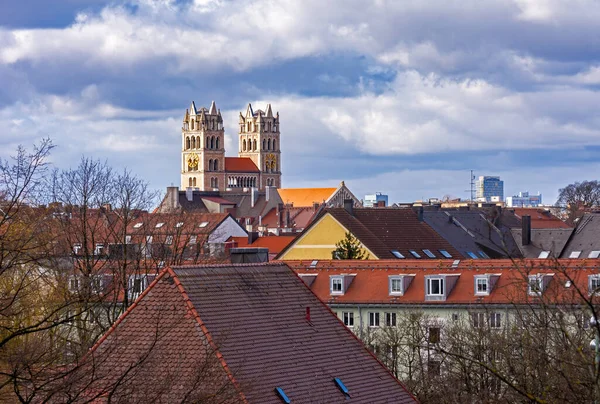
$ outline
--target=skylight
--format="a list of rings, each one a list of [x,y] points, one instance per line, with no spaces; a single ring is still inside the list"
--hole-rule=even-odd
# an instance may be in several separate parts
[[[588,257],[589,258],[599,258],[600,256],[600,251],[596,251],[598,250],[594,251],[591,251]]]
[[[488,259],[490,258],[486,253],[480,250],[479,252],[478,250],[478,253],[481,258]]]
[[[284,403],[289,404],[291,404],[291,401],[285,393],[282,388],[278,387],[276,387],[275,390],[276,393]]]
[[[137,223],[132,227],[136,228],[140,228],[143,224],[143,222],[138,222],[140,223]]]
[[[159,222],[161,223],[157,223],[155,226],[155,228],[161,228],[164,224],[164,222]]]
[[[547,259],[549,257],[550,251],[544,251],[540,252],[540,253],[538,257],[540,259]]]
[[[174,226],[178,228],[183,226],[184,223],[183,222],[179,222]]]
[[[581,253],[581,251],[572,251],[570,254],[569,258],[573,258],[574,259],[579,258],[579,257]]]
[[[404,259],[406,257],[397,250],[391,250],[391,252],[396,258],[400,259]]]
[[[334,378],[334,381],[338,387],[346,397],[350,397],[349,391],[348,389],[341,380],[340,378]]]
[[[198,227],[201,228],[203,228],[207,226],[208,224],[208,222],[206,221],[201,223],[200,223]]]
[[[317,266],[318,262],[318,260],[313,260],[310,265],[310,268],[315,268]]]
[[[460,260],[454,260],[452,264],[452,268],[457,268],[460,263]]]
[[[474,259],[478,259],[479,257],[475,254],[472,252],[468,251],[467,254],[470,258]]]
[[[443,257],[448,258],[452,258],[452,255],[445,250],[441,249],[439,250],[438,250],[442,255]]]
[[[436,258],[436,256],[428,249],[423,249],[423,252],[430,258]]]
[[[409,250],[410,253],[416,258],[421,258],[421,256],[414,250]]]

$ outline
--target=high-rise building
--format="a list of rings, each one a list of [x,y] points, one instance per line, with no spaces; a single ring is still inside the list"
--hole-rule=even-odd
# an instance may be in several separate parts
[[[182,122],[181,189],[191,188],[202,191],[222,191],[232,188],[256,188],[263,189],[268,186],[281,187],[281,160],[279,122],[279,113],[273,114],[271,105],[267,104],[265,111],[259,110],[254,111],[249,103],[244,116],[240,111],[238,140],[239,144],[238,157],[225,157],[223,119],[213,100],[210,109],[203,108],[197,109],[193,101]]]
[[[519,192],[518,195],[510,196],[506,198],[506,206],[511,207],[539,207],[542,203],[542,196],[540,192],[536,195],[531,195],[527,192]]]
[[[476,182],[476,195],[477,201],[484,202],[500,202],[504,200],[504,182],[497,176],[480,176]]]
[[[383,202],[383,206],[388,206],[388,195],[383,194],[380,192],[376,192],[378,193],[367,195],[366,194],[364,199],[363,206],[366,207],[374,207],[378,206],[379,202]]]

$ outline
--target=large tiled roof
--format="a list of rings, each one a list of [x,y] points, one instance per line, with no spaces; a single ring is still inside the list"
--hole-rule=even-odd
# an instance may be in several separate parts
[[[537,228],[531,229],[531,240],[529,245],[522,245],[522,229],[518,228],[510,229],[514,237],[514,240],[521,252],[523,257],[528,258],[538,258],[542,252],[547,251],[550,257],[559,258],[566,244],[574,230],[573,228],[553,227],[555,228]]]
[[[260,172],[260,171],[253,161],[249,158],[245,157],[225,157],[225,170],[230,173],[256,173]]]
[[[455,258],[463,257],[452,245],[438,234],[425,221],[419,221],[417,215],[412,209],[406,208],[354,208],[352,215],[343,208],[330,208],[324,210],[322,214],[329,213],[356,237],[359,241],[379,258],[395,258],[390,250],[396,250],[408,258],[412,257],[410,250],[415,250],[425,259],[429,259],[422,249],[429,249],[438,259],[443,257],[438,250],[445,250]]]
[[[181,393],[194,379],[198,363],[203,363],[202,355],[207,343],[217,348],[221,368],[212,371],[213,376],[227,372],[248,403],[282,403],[274,389],[279,386],[293,403],[346,403],[346,397],[335,384],[334,378],[340,378],[349,391],[353,403],[409,403],[415,400],[394,377],[305,285],[299,277],[283,263],[273,264],[167,268],[94,349],[95,361],[104,365],[95,373],[106,374],[108,368],[119,374],[147,348],[156,344],[151,351],[151,368],[142,368],[136,385],[140,391],[162,389],[167,393],[163,402],[181,401]],[[157,342],[155,338],[158,317],[172,330]],[[174,371],[181,373],[167,383],[161,379],[162,375]],[[168,315],[156,317],[166,309]]]
[[[531,218],[531,229],[544,228],[572,228],[568,224],[561,220],[557,217],[547,210],[538,208],[511,208],[508,210],[512,210],[519,219],[528,214]]]
[[[433,305],[514,304],[539,302],[539,297],[528,295],[527,284],[529,275],[547,274],[551,280],[547,292],[550,300],[556,302],[572,302],[581,303],[580,297],[575,290],[575,285],[588,296],[588,275],[600,273],[600,260],[533,260],[515,261],[508,259],[494,260],[463,260],[456,264],[453,260],[428,261],[416,260],[395,260],[359,261],[337,260],[301,261],[286,261],[301,277],[312,274],[310,288],[320,299],[329,304],[376,304],[380,305],[395,304]],[[454,275],[457,280],[445,301],[425,299],[425,276]],[[489,295],[476,296],[474,277],[482,275],[497,275],[497,281]],[[343,295],[332,295],[330,291],[330,277],[337,275],[352,275],[352,281]],[[402,296],[389,294],[389,276],[410,276],[411,282]],[[565,273],[569,275],[572,282],[567,288]]]
[[[571,237],[564,249],[561,256],[563,258],[570,258],[572,253],[579,251],[579,258],[588,258],[592,252],[596,252],[600,251],[600,213],[586,213],[577,221],[577,226],[573,232]]]
[[[312,207],[316,203],[320,204],[326,201],[336,192],[337,188],[281,188],[276,190],[284,204],[291,204],[295,207]]]

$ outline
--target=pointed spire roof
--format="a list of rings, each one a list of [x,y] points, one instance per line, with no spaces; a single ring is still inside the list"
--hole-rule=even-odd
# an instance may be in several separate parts
[[[253,112],[251,104],[249,102],[246,113],[246,118],[253,117],[254,113]]]
[[[192,116],[197,114],[197,110],[194,102],[193,100],[191,103],[190,110],[190,112]]]
[[[189,111],[187,108],[186,111],[183,121],[186,122],[189,120]]]
[[[271,104],[267,104],[266,111],[266,117],[270,118],[273,117],[272,111]]]
[[[210,115],[215,115],[217,114],[217,110],[216,105],[214,99],[211,104],[211,106],[209,112]]]
[[[220,118],[221,114],[220,109],[218,109],[218,115]]]
[[[205,108],[202,108],[200,112],[200,120],[203,121],[206,119],[205,112]]]

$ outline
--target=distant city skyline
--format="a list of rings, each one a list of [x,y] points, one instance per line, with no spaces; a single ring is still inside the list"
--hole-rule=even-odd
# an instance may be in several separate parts
[[[0,157],[8,158],[19,144],[28,147],[46,135],[57,145],[51,160],[59,167],[75,166],[82,154],[104,160],[117,169],[127,167],[161,191],[167,186],[180,183],[182,111],[193,101],[207,107],[215,100],[223,115],[227,156],[237,156],[237,121],[248,102],[261,109],[270,102],[281,114],[282,187],[335,187],[342,179],[357,197],[380,192],[388,195],[390,203],[451,196],[469,199],[469,174],[500,176],[505,183],[505,197],[526,190],[544,195],[544,204],[555,203],[559,189],[575,181],[598,179],[600,171],[600,121],[596,118],[600,97],[600,27],[600,3],[590,0],[574,2],[538,1],[389,2],[293,0],[287,2],[200,0],[65,1],[55,2],[3,0],[0,15]]]

